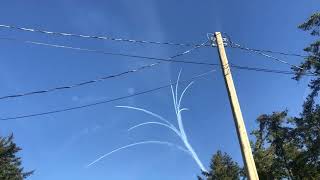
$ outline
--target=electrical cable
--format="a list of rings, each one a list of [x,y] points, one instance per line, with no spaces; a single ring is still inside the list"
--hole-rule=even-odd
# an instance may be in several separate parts
[[[6,40],[19,42],[29,44],[31,44],[43,46],[55,48],[67,49],[72,50],[89,52],[94,53],[109,55],[126,57],[135,58],[146,59],[151,60],[155,60],[167,62],[174,62],[187,63],[192,64],[207,65],[207,63],[195,62],[191,62],[179,60],[171,60],[176,57],[171,57],[170,59],[166,58],[161,58],[145,56],[138,55],[134,55],[122,53],[117,53],[109,52],[102,50],[94,49],[90,49],[77,47],[69,46],[54,44],[46,43],[35,41],[23,40],[15,38],[10,38],[0,37],[0,40]],[[194,50],[192,49],[197,48],[207,45],[202,43],[203,45],[194,46],[191,50]]]
[[[67,108],[50,111],[43,112],[16,116],[1,118],[0,117],[0,121],[4,121],[11,120],[27,118],[41,116],[50,114],[54,114],[73,110],[86,108],[99,105],[108,103],[116,101],[134,97],[139,95],[146,94],[152,92],[169,87],[176,84],[176,81],[175,83],[171,83],[167,85],[162,86],[152,89],[135,93],[128,95],[112,99],[106,100],[101,101],[84,105],[71,107]],[[200,74],[199,74],[190,78],[189,79],[180,81],[179,83],[183,83],[192,81],[193,80],[198,79],[215,71],[216,70],[211,70],[204,73]]]
[[[227,37],[227,41],[230,42],[229,45],[230,47],[237,48],[245,50],[249,52],[252,52],[263,56],[271,59],[276,61],[290,66],[295,69],[298,69],[304,71],[305,69],[296,65],[293,64],[286,61],[270,55],[258,50],[258,51],[254,49],[246,47],[243,47],[243,46],[232,41],[230,36],[226,33],[222,33],[225,34]],[[316,76],[317,74],[313,72],[307,70],[308,74],[312,74]]]
[[[77,87],[95,83],[107,80],[108,79],[117,77],[122,76],[127,74],[136,72],[144,69],[153,67],[162,63],[162,61],[158,61],[158,62],[147,65],[142,66],[138,68],[130,70],[116,74],[107,76],[105,76],[92,80],[82,82],[66,86],[61,86],[47,89],[43,90],[39,90],[35,91],[22,93],[9,95],[3,96],[0,97],[0,100],[11,98],[14,98],[39,94],[47,93],[55,91],[69,89]],[[171,63],[174,58],[185,55],[205,45],[208,41],[205,42],[198,46],[192,47],[192,48],[177,54],[166,59],[163,59],[163,61],[169,62]],[[152,60],[160,60],[156,58]]]
[[[16,39],[17,38],[8,38],[0,37],[0,40],[7,40],[20,42],[38,45],[51,47],[56,48],[60,48],[74,50],[83,51],[108,55],[120,56],[134,58],[150,60],[154,60],[167,62],[180,63],[188,64],[201,65],[207,65],[216,66],[220,64],[202,62],[196,61],[191,61],[177,60],[162,58],[145,56],[135,55],[126,54],[122,53],[115,53],[104,51],[105,50],[89,49],[76,47],[61,45],[44,43],[42,42],[33,41]],[[279,73],[283,72],[283,74],[294,74],[294,72],[292,71],[287,71],[268,69],[260,68],[248,67],[244,66],[230,65],[233,67],[240,69],[254,70],[264,72],[279,72]],[[305,75],[309,76],[311,74],[307,73]]]
[[[138,40],[122,38],[116,38],[105,36],[90,35],[76,34],[72,33],[58,32],[42,30],[38,29],[21,27],[13,26],[8,25],[0,24],[0,28],[13,29],[21,31],[32,32],[45,34],[49,35],[64,36],[74,37],[81,38],[86,38],[93,39],[104,40],[119,41],[133,43],[143,43],[152,44],[165,45],[184,46],[199,46],[198,44],[184,43],[165,42],[153,41]]]
[[[155,60],[167,62],[183,63],[190,64],[202,65],[215,66],[219,66],[219,64],[213,63],[197,62],[193,61],[173,60],[173,59],[180,56],[187,54],[196,49],[206,45],[208,41],[205,42],[200,45],[173,56],[166,59],[164,58],[159,58],[143,56],[132,55],[117,53],[111,53],[100,50],[86,49],[67,46],[53,44],[49,44],[40,42],[28,41],[24,41],[22,42],[35,44],[39,45],[43,45],[58,48],[64,48],[76,50],[83,50],[93,52],[100,52],[106,54],[116,55],[130,57],[147,59],[151,60]],[[47,89],[28,92],[16,94],[1,96],[0,100],[11,98],[15,98],[19,97],[46,93],[55,91],[59,90],[63,90],[77,87],[94,83],[100,82],[108,79],[113,78],[138,71],[158,65],[160,62],[155,63],[151,64],[139,67],[140,68],[130,70],[113,75],[105,76],[95,79],[74,84],[65,86],[61,86]],[[254,71],[272,73],[284,74],[289,75],[294,73],[293,71],[289,71],[269,69],[253,67],[244,66],[240,66],[231,64],[230,66],[238,69]],[[18,39],[6,38],[0,38],[0,39],[11,40],[16,40]],[[313,76],[309,73],[303,74],[307,76]]]

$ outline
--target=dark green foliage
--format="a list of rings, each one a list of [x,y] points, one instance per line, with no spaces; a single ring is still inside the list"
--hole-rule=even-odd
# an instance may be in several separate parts
[[[303,112],[300,117],[289,118],[286,111],[274,113],[270,115],[263,115],[258,118],[259,129],[253,132],[256,138],[256,140],[253,146],[253,152],[258,172],[260,179],[320,179],[320,127],[319,129],[320,121],[320,108],[318,106],[306,115]]]
[[[320,180],[320,106],[315,104],[313,99],[309,96],[304,104],[304,109],[302,114],[301,112],[301,117],[297,117],[292,120],[296,128],[292,131],[292,135],[294,138],[297,147],[300,148],[300,153],[296,160],[296,166],[294,167],[294,171],[299,172],[300,177],[313,177]]]
[[[24,172],[22,167],[21,166],[21,158],[17,157],[16,158],[16,153],[20,151],[22,149],[18,147],[17,147],[15,143],[13,141],[13,136],[12,134],[8,137],[0,137],[0,179],[3,180],[20,180],[24,179],[29,176],[33,173],[33,171],[29,172]]]
[[[300,66],[301,69],[297,68],[293,68],[296,73],[296,75],[293,79],[300,80],[302,75],[307,71],[312,71],[318,76],[313,80],[309,84],[312,90],[319,90],[320,82],[319,84],[320,66],[320,39],[316,39],[315,42],[311,43],[309,46],[304,49],[309,55],[305,60]],[[311,35],[316,37],[320,35],[320,13],[315,13],[304,23],[299,26],[299,28],[305,31],[311,31]]]
[[[320,24],[320,13],[318,12],[315,13],[311,16],[310,17],[307,21],[302,24],[298,26],[299,28],[305,31],[310,31],[311,29],[311,35],[320,35],[320,28],[319,30]]]
[[[284,125],[287,123],[286,115],[287,117],[287,111],[276,113],[271,114],[273,115],[261,115],[257,120],[259,125],[259,129],[255,130],[252,134],[256,136],[256,140],[253,146],[253,152],[259,176],[262,179],[279,179],[287,177],[292,177],[291,169],[288,165],[291,159],[292,153],[288,152],[289,148],[291,152],[292,146],[290,142],[291,137],[290,136],[291,128]]]
[[[208,180],[238,180],[240,177],[241,173],[241,169],[237,163],[233,161],[231,157],[228,154],[224,153],[224,154],[220,151],[217,152],[217,153],[213,155],[210,166],[210,172],[208,173],[203,173],[203,174],[207,179]],[[203,178],[199,177],[197,178],[200,180]]]
[[[320,179],[320,106],[315,103],[320,87],[320,39],[317,39],[304,49],[308,54],[308,56],[300,66],[301,69],[295,67],[294,69],[296,73],[294,79],[301,80],[303,74],[308,71],[314,73],[314,77],[309,83],[310,92],[303,105],[303,110],[299,117],[295,117],[291,118],[287,117],[287,111],[260,116],[257,120],[259,125],[259,129],[253,132],[256,138],[253,149],[254,156],[256,163],[260,179]],[[306,22],[299,26],[299,28],[305,31],[311,31],[311,35],[316,37],[320,36],[320,13],[314,13]]]
[[[309,86],[311,91],[305,101],[303,105],[303,111],[300,117],[293,118],[293,122],[295,129],[292,133],[295,139],[297,146],[301,149],[301,153],[299,155],[296,160],[296,166],[294,170],[300,172],[301,176],[298,177],[311,177],[316,179],[320,179],[320,106],[316,102],[320,88],[320,39],[316,38],[316,41],[312,43],[306,48],[304,50],[310,54],[305,60],[301,67],[306,67],[307,71],[308,70],[312,69],[316,76],[310,81]],[[299,28],[305,31],[311,31],[311,35],[316,37],[320,36],[320,14],[319,12],[312,15],[306,22],[299,26]],[[301,76],[301,71],[296,71],[296,79],[299,80]]]

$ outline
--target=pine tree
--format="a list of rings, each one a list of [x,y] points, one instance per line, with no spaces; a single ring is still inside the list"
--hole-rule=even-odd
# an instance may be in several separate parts
[[[300,172],[301,177],[311,177],[316,179],[320,179],[320,106],[316,103],[316,99],[320,90],[320,38],[319,40],[320,32],[320,11],[310,16],[308,20],[299,26],[299,28],[305,31],[309,31],[312,36],[316,37],[316,40],[304,49],[309,55],[305,60],[300,66],[303,70],[299,69],[295,69],[296,73],[295,80],[301,80],[301,76],[307,71],[311,71],[314,73],[315,77],[309,82],[309,86],[311,91],[305,101],[303,105],[303,110],[300,116],[302,117],[293,118],[293,123],[296,128],[294,132],[296,142],[301,149],[301,153],[298,158],[296,162],[296,168],[293,170]]]
[[[238,180],[240,177],[241,173],[241,169],[237,163],[233,161],[231,157],[227,154],[220,151],[217,151],[217,153],[213,155],[210,166],[210,172],[208,173],[203,173],[203,174],[207,179],[208,180]],[[200,180],[204,178],[198,177],[199,180]]]
[[[281,112],[275,112],[270,115],[265,114],[260,116],[257,120],[259,127],[258,129],[253,131],[252,133],[256,138],[253,144],[253,153],[257,169],[260,179],[282,179],[284,178],[293,179],[293,172],[292,162],[295,158],[299,152],[292,140],[293,140],[292,133],[294,129],[287,124],[291,122],[291,118],[287,118],[287,111],[283,111]]]
[[[24,169],[21,166],[21,159],[20,157],[16,157],[16,153],[20,151],[21,150],[13,141],[13,134],[9,135],[11,136],[5,137],[0,137],[0,179],[3,180],[20,180],[24,179],[29,176],[33,173],[33,171],[25,172],[24,173]]]
[[[301,79],[302,75],[306,73],[308,71],[312,71],[316,76],[316,78],[311,81],[309,85],[312,90],[315,91],[312,93],[314,93],[320,90],[320,60],[320,39],[315,38],[317,39],[307,47],[303,50],[309,54],[305,59],[305,60],[302,64],[301,62],[300,68],[292,68],[295,70],[296,74],[294,78],[294,79],[299,80]],[[315,37],[320,36],[320,12],[317,12],[310,16],[308,20],[302,24],[297,27],[305,31],[311,31],[310,34]]]
[[[299,117],[288,118],[286,111],[269,115],[263,115],[258,118],[259,129],[253,133],[256,137],[256,141],[254,144],[254,155],[260,179],[320,179],[320,106],[316,103],[316,99],[320,90],[320,39],[317,38],[320,34],[320,13],[315,13],[305,22],[298,27],[305,31],[309,31],[312,36],[317,37],[314,42],[304,49],[308,54],[303,63],[301,63],[300,68],[293,68],[296,73],[294,79],[297,80],[301,80],[303,75],[308,72],[312,72],[315,76],[309,83],[310,92],[303,105],[303,110]]]
[[[319,121],[320,115],[320,108],[318,107],[308,116],[295,117],[293,118],[287,117],[287,111],[280,112],[276,112],[270,115],[262,115],[257,119],[259,126],[258,130],[253,131],[253,135],[257,138],[253,144],[253,152],[255,161],[260,179],[264,180],[279,179],[320,179],[320,163],[319,159],[320,157],[319,134],[319,124],[311,124],[310,122]]]
[[[295,75],[294,79],[297,80],[301,80],[302,76],[308,71],[310,72],[310,71],[316,76],[310,81],[309,85],[311,92],[308,97],[304,106],[306,108],[311,108],[310,105],[312,104],[312,100],[318,95],[318,91],[320,90],[320,39],[317,38],[320,34],[320,12],[317,12],[310,16],[308,20],[302,24],[297,27],[305,31],[312,31],[309,33],[317,39],[307,47],[303,50],[309,54],[305,59],[305,60],[302,64],[301,62],[300,68],[293,68],[294,72],[295,70]]]

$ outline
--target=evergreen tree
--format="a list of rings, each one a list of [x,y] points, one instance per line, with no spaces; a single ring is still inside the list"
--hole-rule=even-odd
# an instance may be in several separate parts
[[[208,180],[238,180],[240,177],[241,173],[241,169],[237,163],[233,161],[231,157],[227,154],[220,151],[217,151],[217,153],[213,155],[210,166],[210,172],[208,173],[203,173],[203,174],[207,179]],[[199,180],[201,180],[204,178],[198,177]]]
[[[13,141],[13,134],[12,134],[8,137],[0,137],[0,179],[3,180],[20,180],[24,179],[29,176],[34,172],[32,171],[28,172],[24,172],[24,170],[21,166],[21,159],[20,157],[16,157],[16,153],[20,151],[21,150]]]
[[[312,71],[316,76],[316,78],[311,81],[309,85],[311,89],[312,90],[316,92],[320,90],[320,75],[320,44],[320,39],[315,38],[317,39],[307,47],[303,50],[305,51],[309,54],[305,59],[305,60],[300,66],[300,68],[292,68],[296,71],[296,75],[293,79],[299,80],[301,79],[302,75],[306,73],[308,71]],[[310,16],[310,17],[307,21],[297,27],[305,31],[311,31],[310,34],[315,37],[316,37],[320,36],[320,12],[318,12]]]
[[[319,121],[320,113],[320,108],[318,107],[312,112],[310,116],[304,116],[291,118],[287,116],[287,111],[273,113],[270,115],[261,115],[257,120],[260,128],[252,132],[256,138],[255,142],[253,144],[253,152],[255,161],[260,179],[264,180],[279,179],[320,179],[320,163],[319,159],[320,155],[319,136],[319,124],[311,124],[311,122]]]
[[[317,39],[304,49],[309,55],[305,60],[300,66],[303,70],[299,69],[295,69],[296,73],[295,80],[301,80],[301,76],[308,70],[313,72],[315,76],[309,83],[309,86],[311,91],[305,101],[303,105],[303,110],[300,116],[293,119],[293,123],[296,128],[294,131],[295,140],[300,148],[301,152],[296,162],[296,166],[294,170],[299,171],[301,175],[300,177],[311,177],[316,179],[320,179],[320,106],[316,102],[320,88],[320,38],[319,40],[320,32],[320,11],[311,16],[308,20],[299,26],[299,28],[305,31],[309,31],[311,35]]]
[[[257,120],[259,127],[258,129],[253,131],[252,133],[256,138],[253,144],[253,153],[259,177],[262,179],[293,179],[293,166],[292,162],[296,157],[299,152],[292,140],[293,140],[292,133],[294,128],[287,125],[291,122],[291,118],[287,118],[287,110],[282,112],[276,112],[270,115],[261,115]]]
[[[320,36],[320,13],[315,13],[305,22],[298,27],[305,31],[309,31],[312,36],[316,37],[314,42],[304,49],[308,54],[303,63],[301,63],[300,68],[294,68],[296,73],[294,79],[297,80],[301,80],[303,75],[308,72],[312,72],[315,76],[309,83],[310,92],[303,105],[303,110],[299,117],[295,117],[291,118],[287,117],[287,111],[280,112],[269,115],[262,115],[257,119],[259,127],[260,128],[253,132],[257,140],[253,144],[253,152],[258,172],[260,179],[320,179],[320,106],[315,102],[320,89],[320,38],[316,38]]]

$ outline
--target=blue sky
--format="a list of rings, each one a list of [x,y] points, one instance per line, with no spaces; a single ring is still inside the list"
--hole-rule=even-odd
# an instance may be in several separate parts
[[[90,1],[61,0],[51,1],[13,1],[2,2],[0,9],[0,24],[6,24],[55,31],[108,36],[144,40],[200,43],[206,40],[206,32],[225,31],[237,42],[250,47],[288,52],[303,53],[302,49],[313,40],[307,34],[296,27],[319,8],[319,4],[316,0],[308,1],[238,1],[234,0],[218,1],[211,0],[195,1],[144,0]],[[159,113],[176,124],[170,89],[164,89],[159,91],[95,107],[32,118],[0,122],[0,136],[14,132],[16,143],[24,149],[19,154],[23,159],[23,164],[26,170],[36,169],[35,174],[28,179],[38,180],[75,179],[81,180],[94,179],[128,179],[133,180],[156,179],[195,179],[200,170],[192,158],[173,147],[158,145],[144,145],[116,153],[102,160],[89,168],[84,167],[99,156],[121,146],[143,140],[159,140],[168,141],[182,145],[178,138],[162,127],[150,126],[128,133],[126,129],[138,123],[153,120],[151,117],[139,112],[116,108],[117,105],[130,105],[144,108]],[[149,63],[141,60],[22,44],[0,40],[0,47],[0,96],[69,84],[121,72]],[[191,110],[183,114],[185,126],[190,142],[204,164],[208,166],[212,154],[218,150],[226,151],[238,162],[242,164],[241,156],[226,91],[219,67],[214,67],[218,71],[195,82],[185,97],[183,105]],[[53,93],[0,101],[1,117],[5,117],[39,112],[92,103],[158,87],[176,79],[178,72],[182,68],[182,79],[213,69],[207,66],[182,64],[164,64],[156,67],[96,84]],[[256,127],[255,119],[259,114],[288,109],[291,115],[298,115],[307,92],[307,77],[298,82],[291,80],[291,76],[232,69],[233,75],[248,132]],[[165,58],[187,49],[182,47],[124,43],[52,36],[0,29],[0,37],[12,37],[87,48]],[[289,70],[288,66],[277,63],[269,59],[228,47],[227,51],[230,62],[237,65]],[[203,48],[193,53],[178,59],[216,63],[220,62],[215,48]],[[297,65],[303,59],[278,56]]]

